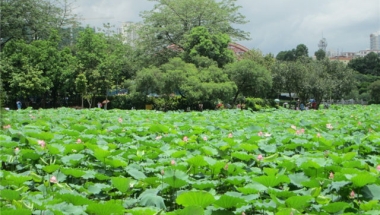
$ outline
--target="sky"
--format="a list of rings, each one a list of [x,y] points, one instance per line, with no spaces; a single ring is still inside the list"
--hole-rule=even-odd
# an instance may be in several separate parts
[[[250,33],[250,40],[244,41],[235,41],[251,49],[259,49],[265,54],[271,53],[276,55],[281,51],[285,51],[295,49],[298,44],[305,44],[308,48],[310,56],[313,56],[315,51],[319,49],[318,44],[321,39],[325,38],[327,42],[327,51],[336,52],[355,52],[370,48],[370,34],[380,31],[380,0],[237,0],[236,5],[241,6],[240,13],[244,15],[249,22],[243,25],[237,25],[236,27]],[[143,21],[139,12],[152,10],[155,2],[147,0],[76,0],[74,12],[81,16],[83,24],[97,27],[101,27],[103,23],[110,23],[111,25],[120,26],[125,21],[139,22]]]

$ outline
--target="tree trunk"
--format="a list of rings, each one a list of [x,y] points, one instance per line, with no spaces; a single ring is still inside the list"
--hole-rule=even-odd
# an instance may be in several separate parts
[[[81,107],[83,110],[84,106],[84,100],[83,95],[82,93],[81,100]]]
[[[233,104],[236,104],[236,101],[239,94],[240,93],[239,90],[238,90],[235,95],[233,102]]]

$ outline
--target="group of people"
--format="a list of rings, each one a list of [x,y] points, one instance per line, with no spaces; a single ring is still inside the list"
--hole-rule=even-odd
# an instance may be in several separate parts
[[[312,99],[307,103],[305,104],[298,99],[295,106],[294,105],[294,110],[300,110],[302,111],[312,109],[317,109],[317,104],[315,100],[313,99]],[[283,107],[288,108],[292,108],[286,101],[284,104],[283,102]]]

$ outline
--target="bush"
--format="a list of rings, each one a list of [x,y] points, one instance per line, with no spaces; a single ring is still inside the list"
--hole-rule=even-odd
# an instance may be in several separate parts
[[[246,108],[250,109],[254,111],[259,111],[264,109],[277,108],[278,108],[278,104],[273,100],[268,100],[260,98],[246,98],[245,100]]]

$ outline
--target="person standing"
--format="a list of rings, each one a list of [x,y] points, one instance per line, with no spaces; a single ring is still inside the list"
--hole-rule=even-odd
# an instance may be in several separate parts
[[[21,110],[22,105],[21,101],[17,101],[16,103],[18,111],[19,110]]]

